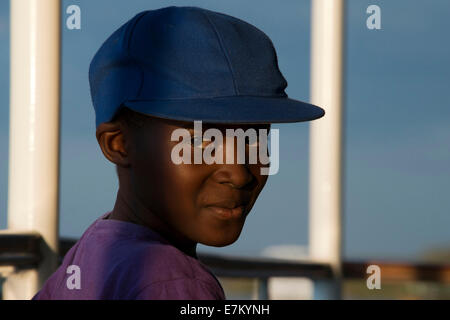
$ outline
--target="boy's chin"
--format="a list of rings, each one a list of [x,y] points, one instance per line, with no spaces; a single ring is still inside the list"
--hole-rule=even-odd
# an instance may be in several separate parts
[[[202,240],[202,241],[199,242],[204,245],[218,247],[222,247],[230,245],[237,241],[240,235],[240,232],[239,232],[235,234],[231,233],[220,235],[215,235]]]

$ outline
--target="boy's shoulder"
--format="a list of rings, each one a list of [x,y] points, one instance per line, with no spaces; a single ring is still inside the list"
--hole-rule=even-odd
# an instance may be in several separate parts
[[[107,213],[96,220],[85,232],[79,240],[67,253],[61,265],[55,273],[48,279],[43,288],[36,298],[51,299],[188,299],[219,299],[224,298],[223,290],[217,279],[205,265],[195,258],[187,255],[169,243],[157,233],[143,226],[115,220],[105,220]],[[74,270],[78,271],[79,288],[77,288],[75,275]]]

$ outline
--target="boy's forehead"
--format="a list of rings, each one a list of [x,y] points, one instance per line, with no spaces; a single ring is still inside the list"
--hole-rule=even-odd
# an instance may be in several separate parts
[[[253,129],[257,130],[262,129],[270,129],[270,124],[232,124],[226,123],[228,124],[222,123],[207,123],[201,122],[201,127],[199,127],[200,123],[198,123],[196,127],[194,123],[195,122],[187,122],[182,124],[177,128],[184,128],[190,130],[200,129],[203,131],[205,131],[209,129],[217,129],[220,131],[224,132],[228,129],[234,130],[241,129],[245,131],[249,129]]]
[[[236,129],[240,128],[244,129],[251,128],[269,128],[271,124],[247,124],[225,123],[220,123],[200,122],[199,120],[198,124],[202,123],[201,124],[202,129],[204,130],[212,128],[216,128],[221,130],[226,129]],[[183,128],[192,128],[192,130],[195,126],[195,122],[187,122],[182,125]]]
[[[271,125],[269,123],[259,124],[251,124],[229,123],[221,123],[203,122],[202,120],[190,121],[185,121],[169,119],[160,118],[148,115],[148,116],[151,121],[148,121],[146,125],[151,127],[151,123],[157,123],[166,127],[175,129],[178,128],[193,129],[197,126],[201,125],[202,130],[206,130],[211,128],[215,128],[220,130],[231,129],[236,129],[240,128],[245,130],[249,128],[260,129],[269,129]]]

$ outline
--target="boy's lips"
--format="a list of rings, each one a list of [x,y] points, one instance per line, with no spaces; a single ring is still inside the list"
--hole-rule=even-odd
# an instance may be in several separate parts
[[[249,201],[239,200],[240,201],[229,200],[220,201],[206,206],[205,207],[214,213],[220,218],[227,219],[234,218],[238,218],[242,216],[246,210]]]
[[[219,207],[229,209],[234,209],[234,208],[247,205],[249,201],[238,199],[240,200],[236,200],[231,199],[227,200],[224,200],[215,202],[207,205],[207,207]]]
[[[241,217],[244,214],[246,206],[238,206],[233,208],[229,208],[214,206],[208,206],[206,208],[208,209],[212,212],[218,217],[222,219],[230,219],[237,218]]]

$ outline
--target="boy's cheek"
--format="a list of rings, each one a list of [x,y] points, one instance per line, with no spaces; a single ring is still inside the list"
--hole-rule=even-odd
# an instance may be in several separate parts
[[[250,170],[253,176],[258,180],[258,184],[261,185],[262,185],[261,188],[262,189],[267,181],[268,177],[268,175],[266,175],[262,174],[262,169],[265,168],[269,168],[269,165],[257,164],[250,166]]]
[[[262,175],[262,181],[261,185],[262,184],[260,192],[262,189],[263,189],[267,181],[269,176],[267,175]]]

